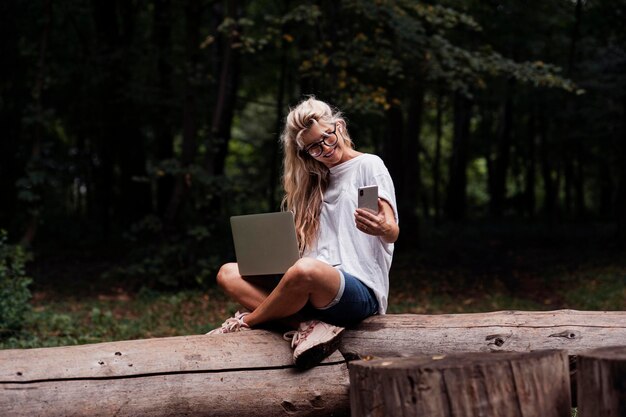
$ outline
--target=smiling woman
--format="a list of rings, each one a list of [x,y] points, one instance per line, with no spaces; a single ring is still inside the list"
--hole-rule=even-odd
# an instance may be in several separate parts
[[[387,169],[380,158],[356,151],[340,112],[333,110],[328,104],[310,97],[291,110],[287,118],[282,137],[284,152],[284,190],[283,209],[293,212],[301,257],[280,279],[275,286],[267,285],[269,281],[241,275],[237,263],[223,265],[216,278],[223,290],[247,310],[225,321],[221,327],[209,333],[216,334],[245,330],[270,321],[280,320],[298,329],[284,335],[291,338],[295,364],[306,368],[314,365],[336,349],[345,326],[353,325],[373,314],[385,314],[389,287],[389,276],[395,241],[399,234],[394,186]],[[357,208],[358,188],[377,184],[379,192],[377,213]]]
[[[320,133],[321,138],[320,140],[305,146],[304,149],[309,155],[313,157],[317,157],[321,156],[324,152],[324,147],[330,149],[330,152],[335,152],[334,151],[339,141],[337,133],[337,123],[335,122],[333,126],[333,130],[329,132],[328,131],[324,131]],[[315,133],[310,134],[314,135]]]

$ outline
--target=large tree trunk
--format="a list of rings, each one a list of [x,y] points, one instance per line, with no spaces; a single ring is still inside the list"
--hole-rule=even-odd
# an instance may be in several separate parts
[[[95,76],[102,78],[98,86],[97,109],[100,125],[94,133],[99,163],[95,168],[97,180],[96,205],[101,211],[101,221],[104,237],[108,236],[112,216],[118,217],[122,225],[127,225],[143,215],[149,206],[149,184],[138,183],[132,178],[145,173],[145,154],[143,138],[133,119],[134,109],[127,95],[130,77],[130,50],[136,28],[135,24],[136,12],[134,5],[127,2],[94,0],[93,15],[97,37],[96,64],[103,69],[102,73]]]
[[[617,218],[618,230],[618,237],[621,244],[626,246],[626,163],[623,161],[626,161],[626,94],[622,99],[622,116],[621,137],[618,136],[616,139],[619,158],[617,158],[619,170],[617,191],[615,201],[615,213]]]
[[[454,96],[454,132],[453,145],[449,168],[449,180],[446,204],[446,214],[449,219],[455,221],[461,221],[465,219],[467,208],[467,168],[469,153],[469,142],[470,132],[471,110],[472,104],[468,98],[457,92]]]
[[[173,70],[171,62],[172,58],[171,38],[172,34],[171,19],[172,7],[171,0],[157,0],[154,4],[154,20],[153,41],[157,48],[158,57],[157,62],[159,104],[155,108],[157,113],[153,115],[156,143],[156,156],[158,161],[173,159],[173,133],[171,129],[173,101],[172,86],[172,78]],[[165,175],[157,179],[156,211],[160,216],[164,216],[175,183],[172,175]]]
[[[119,194],[115,200],[115,208],[123,228],[139,220],[150,211],[150,187],[148,183],[137,181],[137,177],[146,176],[146,158],[144,137],[141,130],[137,115],[139,111],[127,92],[128,88],[132,86],[132,67],[133,53],[132,49],[137,28],[138,14],[137,6],[131,2],[121,1],[117,9],[117,24],[120,29],[117,50],[113,50],[114,54],[122,53],[122,58],[113,60],[113,70],[111,82],[115,87],[116,92],[115,101],[109,104],[113,119],[109,121],[113,127],[113,132],[119,145],[116,149],[116,161],[119,168]]]
[[[52,13],[52,0],[47,0],[44,7],[45,15],[45,22],[41,38],[38,63],[37,74],[32,93],[34,100],[35,123],[32,135],[33,139],[29,164],[32,169],[40,164],[41,150],[43,144],[44,126],[44,117],[42,101],[42,96],[44,88],[44,84],[47,73],[46,57],[48,41],[52,25],[53,18]],[[21,245],[30,245],[34,239],[39,226],[39,210],[33,210],[33,214],[31,214],[21,239]]]
[[[199,60],[200,27],[201,23],[201,13],[200,2],[189,2],[185,8],[185,29],[186,69],[183,94],[183,112],[182,117],[183,129],[180,164],[184,171],[193,163],[197,152],[197,102],[198,88],[195,84],[196,70]],[[183,172],[176,177],[164,218],[168,228],[174,227],[176,220],[185,200],[191,184],[190,173]]]
[[[489,180],[491,185],[490,190],[490,211],[492,216],[499,217],[503,215],[505,207],[507,191],[507,179],[510,162],[510,157],[512,142],[513,116],[513,81],[508,81],[506,89],[506,95],[502,110],[501,120],[499,125],[498,140],[496,151],[497,158],[494,162],[494,169],[490,171],[490,176],[493,175]]]
[[[280,159],[280,154],[281,148],[280,141],[284,120],[285,106],[284,101],[286,85],[287,63],[287,47],[286,42],[283,36],[285,29],[284,24],[281,29],[280,68],[277,81],[278,85],[276,96],[275,118],[275,135],[278,137],[273,137],[268,147],[270,151],[269,160],[268,197],[268,209],[272,211],[279,209],[279,204],[277,203],[276,190],[279,183]],[[289,0],[285,4],[285,14],[289,6]]]
[[[294,369],[290,345],[280,335],[259,330],[255,331],[214,336],[198,336],[118,342],[79,346],[42,349],[0,351],[0,409],[3,415],[20,416],[171,416],[175,415],[256,417],[261,416],[325,416],[348,413],[348,370],[342,356],[337,352],[319,366],[305,372]]]
[[[223,38],[220,43],[221,53],[221,64],[219,72],[217,97],[213,111],[211,123],[211,136],[210,140],[215,152],[211,153],[207,164],[209,173],[217,177],[223,176],[231,134],[233,119],[235,112],[237,93],[240,75],[240,60],[239,51],[234,46],[239,40],[239,32],[242,28],[237,28]],[[228,0],[226,4],[226,12],[225,17],[236,20],[239,16],[239,6],[237,0]],[[221,195],[215,195],[211,206],[213,211],[218,212],[221,208]]]
[[[0,105],[0,126],[2,126],[2,138],[0,142],[0,198],[2,202],[0,206],[0,223],[3,228],[7,228],[10,235],[24,231],[17,229],[24,225],[18,225],[16,219],[18,200],[16,182],[23,172],[25,161],[18,157],[20,153],[20,147],[24,140],[23,112],[27,105],[26,101],[29,97],[29,92],[26,87],[29,83],[25,80],[28,73],[27,68],[30,63],[25,62],[20,46],[20,23],[16,17],[24,7],[16,2],[0,2],[0,34],[3,40],[3,60],[11,65],[0,65],[0,71],[1,89],[2,95],[11,98],[3,101]]]
[[[544,187],[544,197],[542,209],[546,219],[553,220],[556,214],[559,183],[558,173],[553,163],[555,153],[550,145],[548,135],[548,121],[546,116],[540,109],[539,116],[539,121],[540,158],[542,178]]]
[[[214,336],[195,336],[115,342],[59,348],[0,350],[0,409],[13,416],[52,415],[147,415],[153,416],[190,414],[205,415],[272,416],[293,415],[322,416],[345,413],[348,406],[348,376],[344,359],[422,355],[438,355],[463,352],[525,352],[544,349],[566,349],[569,355],[576,355],[588,349],[626,343],[626,312],[586,312],[562,310],[543,312],[510,311],[487,313],[440,315],[391,315],[371,317],[355,328],[347,330],[339,348],[343,356],[335,354],[320,366],[305,372],[298,372],[293,368],[291,348],[278,334],[261,330]]]
[[[398,201],[402,201],[405,195],[404,182],[403,180],[405,167],[403,166],[404,158],[403,152],[404,142],[404,119],[402,109],[400,105],[393,105],[386,111],[386,120],[387,118],[385,140],[383,146],[383,157],[396,187],[396,195]]]
[[[380,357],[471,352],[513,351],[526,351],[546,349],[566,349],[572,355],[595,347],[626,344],[626,312],[591,312],[571,310],[558,310],[556,311],[534,312],[511,311],[465,314],[421,315],[388,315],[369,318],[344,336],[341,349],[345,356],[351,358],[372,356]]]
[[[574,157],[571,159],[574,161],[572,181],[573,200],[576,216],[580,218],[584,217],[586,211],[585,202],[585,194],[584,185],[586,160],[583,143],[583,139],[579,132],[584,131],[584,126],[581,126],[581,118],[580,99],[574,95],[570,95],[569,101],[573,110],[574,124],[571,130],[573,134],[573,149]],[[576,66],[579,54],[578,50],[578,46],[580,35],[580,29],[582,22],[582,0],[577,0],[575,7],[575,17],[571,40],[568,68],[568,78],[573,79],[576,73]]]
[[[400,239],[408,245],[414,245],[418,242],[419,236],[419,224],[417,212],[421,187],[420,163],[419,156],[421,131],[424,103],[425,91],[421,79],[416,79],[409,102],[407,126],[405,134],[402,165],[403,171],[402,182],[403,196],[398,201],[399,216],[403,225]]]
[[[525,164],[524,204],[525,214],[530,218],[534,217],[535,212],[536,198],[535,188],[536,184],[536,148],[537,132],[536,109],[534,103],[530,106],[529,115],[529,121],[527,157]]]
[[[438,91],[436,113],[436,136],[435,151],[433,163],[433,171],[432,175],[433,179],[433,198],[435,222],[438,224],[441,219],[441,195],[440,191],[441,175],[441,160],[443,133],[443,120],[444,102],[443,104],[444,96],[440,87]]]

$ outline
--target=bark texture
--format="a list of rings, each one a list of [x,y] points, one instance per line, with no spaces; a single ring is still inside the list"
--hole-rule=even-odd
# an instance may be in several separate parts
[[[348,411],[348,370],[342,356],[337,352],[319,366],[303,372],[293,368],[291,347],[280,335],[261,330],[215,336],[196,336],[117,342],[69,347],[0,351],[0,408],[2,415],[19,416],[229,416],[255,417],[262,416],[313,416],[346,415]]]
[[[350,364],[350,403],[352,416],[391,417],[564,417],[570,417],[570,396],[568,360],[566,351],[539,351],[528,353],[505,353],[495,354],[473,353],[405,358],[380,359],[369,361],[357,361]]]
[[[0,414],[15,416],[141,415],[162,416],[180,415],[243,416],[311,416],[346,415],[349,411],[349,380],[346,359],[427,355],[446,355],[462,352],[491,352],[510,351],[525,352],[544,349],[562,349],[572,356],[597,347],[626,344],[626,312],[590,312],[561,310],[544,312],[506,311],[487,313],[440,315],[391,315],[371,317],[357,327],[346,331],[339,351],[317,367],[302,373],[293,367],[291,347],[279,334],[262,330],[215,336],[203,335],[126,341],[53,348],[0,350]],[[485,355],[493,359],[499,355]]]
[[[625,346],[600,348],[581,354],[578,358],[578,411],[580,417],[604,416],[609,417],[626,417],[626,340],[622,341]]]

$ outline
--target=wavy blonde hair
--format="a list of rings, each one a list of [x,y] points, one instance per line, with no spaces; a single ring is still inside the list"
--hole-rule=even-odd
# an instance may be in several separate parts
[[[285,193],[282,203],[282,209],[293,212],[298,240],[301,255],[311,247],[317,237],[319,229],[319,220],[324,194],[329,182],[329,171],[326,166],[309,155],[303,149],[302,135],[308,131],[313,125],[322,122],[328,124],[339,123],[343,125],[344,129],[335,131],[339,139],[339,146],[354,148],[353,143],[345,130],[345,122],[340,111],[331,108],[328,104],[311,96],[290,110],[281,137],[284,152],[283,165],[283,185]]]

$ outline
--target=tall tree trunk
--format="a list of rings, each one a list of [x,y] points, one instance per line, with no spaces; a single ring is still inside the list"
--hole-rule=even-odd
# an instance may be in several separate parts
[[[572,158],[568,158],[572,165],[569,167],[570,171],[570,184],[572,196],[571,204],[575,207],[575,212],[577,217],[583,217],[585,213],[584,178],[585,155],[583,143],[580,133],[581,130],[579,114],[581,113],[578,96],[571,95],[568,98],[568,106],[571,110],[574,116],[574,128],[570,130],[572,133],[571,139],[573,142],[572,151],[573,153]],[[578,52],[578,44],[580,36],[580,29],[582,21],[582,0],[577,0],[574,11],[575,16],[570,45],[567,76],[571,79],[576,75],[576,64]]]
[[[443,123],[443,113],[444,109],[443,102],[443,93],[440,85],[437,96],[436,119],[436,135],[435,152],[433,164],[433,197],[435,221],[437,225],[441,219],[440,187],[441,177],[441,155]]]
[[[614,176],[611,169],[611,164],[608,164],[604,158],[599,158],[597,162],[598,163],[597,170],[599,173],[599,207],[598,211],[602,220],[606,220],[612,217],[613,195],[615,189],[614,180]]]
[[[117,130],[116,134],[121,146],[116,149],[117,153],[116,157],[119,168],[119,194],[115,202],[117,212],[119,212],[123,227],[136,222],[148,213],[150,209],[150,187],[148,183],[136,181],[136,177],[145,176],[146,157],[144,140],[137,117],[138,111],[132,99],[128,98],[128,88],[132,82],[132,50],[137,24],[138,11],[136,5],[131,2],[121,1],[118,7],[118,13],[120,36],[120,44],[117,52],[124,51],[121,59],[115,61],[115,71],[111,76],[116,78],[113,82],[117,84],[117,102],[112,113],[115,115],[114,125]]]
[[[465,219],[467,214],[467,168],[469,152],[470,127],[472,104],[470,100],[457,91],[454,96],[454,132],[452,153],[449,166],[450,166],[449,180],[446,204],[446,214],[448,218],[453,221],[461,221]]]
[[[573,173],[574,169],[573,165],[574,161],[573,160],[574,156],[571,149],[565,149],[562,153],[564,168],[563,172],[564,201],[564,209],[566,216],[571,216],[573,211],[573,206],[572,202],[573,198]]]
[[[16,157],[20,152],[20,147],[24,140],[23,113],[27,106],[28,91],[26,87],[29,84],[26,79],[27,69],[30,63],[25,61],[19,45],[19,40],[22,36],[19,21],[16,17],[19,13],[21,6],[15,2],[0,2],[0,35],[3,40],[3,61],[11,63],[11,65],[0,65],[0,93],[4,96],[12,99],[3,100],[0,104],[0,126],[2,126],[2,138],[0,142],[0,202],[0,225],[8,230],[10,237],[14,233],[23,233],[22,224],[16,224],[17,204],[18,203],[16,182],[24,169],[24,161]]]
[[[539,109],[539,132],[540,152],[541,170],[544,189],[544,199],[542,207],[543,212],[547,219],[553,221],[556,214],[556,207],[558,191],[558,181],[554,177],[554,173],[555,169],[551,161],[553,161],[553,153],[549,145],[548,134],[548,121],[544,112]]]
[[[173,227],[191,184],[191,178],[189,172],[184,172],[193,162],[197,152],[197,113],[196,109],[198,89],[194,84],[196,68],[199,58],[200,29],[201,21],[201,11],[199,2],[190,1],[185,8],[186,60],[186,70],[183,95],[183,130],[181,159],[180,164],[184,171],[176,179],[164,217],[168,228]]]
[[[275,210],[279,208],[279,202],[276,201],[276,188],[279,182],[280,162],[280,154],[281,146],[279,141],[283,126],[283,119],[285,112],[285,92],[287,84],[287,43],[283,35],[286,29],[284,23],[281,28],[280,47],[280,70],[278,74],[278,89],[276,92],[276,106],[275,110],[276,114],[275,130],[275,134],[272,138],[270,149],[271,154],[270,159],[270,174],[268,180],[269,182],[267,200],[268,206],[270,210]],[[291,2],[288,0],[284,2],[283,16],[290,10]]]
[[[621,138],[617,136],[617,147],[619,158],[617,159],[619,162],[619,171],[617,192],[615,200],[615,211],[617,219],[619,240],[622,245],[626,246],[626,163],[623,162],[626,161],[626,95],[622,96]]]
[[[386,111],[387,124],[383,152],[382,154],[396,188],[397,201],[400,202],[405,198],[406,192],[404,188],[404,155],[404,136],[403,132],[404,120],[401,105],[393,105]]]
[[[150,189],[148,184],[135,181],[135,177],[145,175],[145,149],[141,132],[136,119],[137,112],[127,93],[131,79],[132,53],[131,49],[135,35],[137,12],[136,6],[129,1],[94,1],[94,15],[99,41],[99,60],[105,72],[100,89],[100,94],[102,125],[98,134],[99,154],[102,158],[100,169],[100,192],[103,205],[103,222],[106,236],[111,215],[116,216],[122,227],[126,227],[146,214],[150,205]]]
[[[402,199],[398,201],[399,216],[403,224],[402,237],[402,241],[410,245],[415,245],[419,237],[419,224],[417,212],[421,187],[420,162],[419,158],[421,130],[424,105],[425,92],[423,83],[421,79],[417,78],[413,83],[409,104],[407,123],[407,128],[405,134],[402,166],[404,167],[402,180],[403,195]]]
[[[33,141],[29,165],[33,166],[39,163],[43,137],[43,127],[42,125],[44,117],[41,97],[43,93],[44,83],[47,71],[46,61],[45,59],[47,50],[48,40],[52,25],[53,13],[51,0],[46,0],[44,4],[45,20],[43,31],[41,37],[38,63],[37,74],[32,94],[34,101],[34,108],[37,121],[35,122],[33,134]],[[25,230],[21,238],[21,244],[27,246],[31,244],[35,237],[39,223],[39,210],[34,210],[30,217]]]
[[[212,117],[211,128],[211,141],[216,150],[209,162],[209,172],[217,177],[224,176],[225,161],[228,153],[228,148],[231,137],[231,131],[236,103],[236,95],[239,83],[240,69],[240,58],[238,50],[234,46],[239,40],[239,34],[242,28],[236,28],[224,37],[220,43],[223,51],[219,79],[217,97]],[[229,0],[226,4],[226,17],[232,19],[238,19],[239,9],[238,0]],[[221,207],[221,195],[213,196],[212,211],[219,211]]]
[[[494,185],[491,190],[490,207],[491,216],[500,217],[503,215],[505,207],[507,190],[507,179],[510,162],[510,155],[512,143],[513,103],[513,81],[509,80],[506,90],[506,94],[498,136],[497,155],[494,168],[489,174],[493,173],[493,179],[489,181]]]
[[[529,131],[527,156],[525,166],[524,204],[526,215],[531,218],[534,217],[536,200],[535,190],[536,180],[536,138],[537,134],[536,129],[536,109],[534,103],[530,106],[529,117]]]
[[[173,133],[170,128],[172,119],[171,117],[172,109],[171,101],[173,100],[172,88],[171,39],[172,30],[171,23],[171,17],[172,7],[171,0],[156,0],[154,6],[154,37],[153,41],[157,48],[158,54],[157,63],[159,104],[155,106],[156,112],[154,119],[156,146],[156,155],[158,162],[173,158]],[[156,210],[160,216],[164,216],[175,182],[171,175],[164,175],[157,180]]]
[[[285,93],[287,64],[286,43],[283,35],[285,30],[284,25],[281,29],[280,67],[277,92],[275,114],[275,135],[279,137],[272,137],[269,148],[271,153],[269,158],[270,164],[269,170],[268,205],[269,210],[276,210],[278,206],[276,199],[276,190],[279,179],[279,164],[280,144],[279,139],[282,132],[284,109],[284,99]],[[287,11],[290,3],[288,0],[285,5]]]

